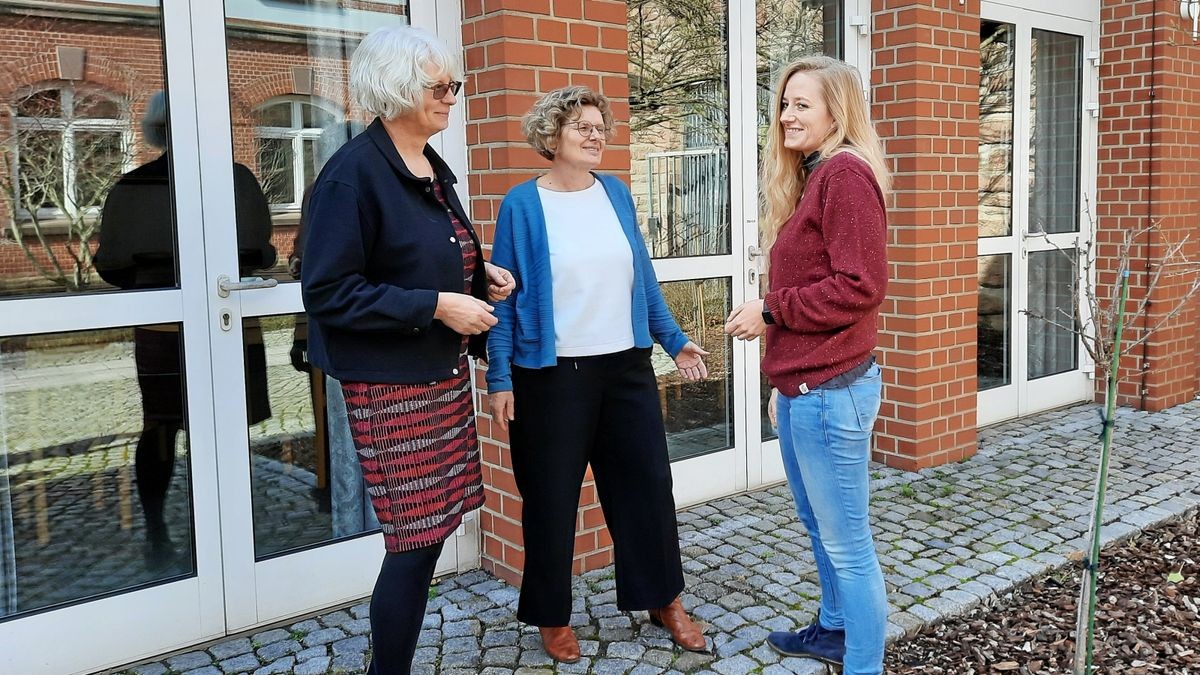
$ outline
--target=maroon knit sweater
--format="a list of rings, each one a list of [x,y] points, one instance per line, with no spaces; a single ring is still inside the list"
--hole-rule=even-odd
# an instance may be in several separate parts
[[[770,252],[769,289],[764,302],[776,322],[768,327],[762,369],[773,386],[786,396],[798,396],[802,383],[812,387],[850,370],[868,358],[877,343],[877,315],[887,287],[886,216],[883,195],[868,164],[852,152],[841,152],[820,163],[811,174],[795,212],[781,230]]]

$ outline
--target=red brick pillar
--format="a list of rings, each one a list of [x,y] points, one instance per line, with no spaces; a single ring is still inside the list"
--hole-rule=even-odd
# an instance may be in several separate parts
[[[618,122],[629,121],[627,68],[626,3],[614,0],[464,0],[463,33],[467,74],[467,139],[472,218],[489,249],[501,200],[509,188],[546,170],[550,165],[530,148],[520,132],[520,119],[541,93],[572,84],[591,86],[612,99]],[[483,455],[486,502],[481,514],[483,568],[510,582],[519,584],[524,555],[520,526],[521,503],[511,471],[507,435],[493,424],[487,410],[483,372],[477,378],[481,393],[478,419]],[[578,517],[574,572],[597,568],[612,563],[612,549],[589,472],[582,491]],[[627,176],[630,168],[628,129],[622,123],[606,152],[602,171]]]
[[[881,318],[880,348],[887,377],[877,433],[877,459],[889,465],[914,470],[959,460],[976,451],[976,337],[978,202],[978,133],[980,0],[873,0],[872,73],[873,114],[894,173],[889,236],[891,279]]]
[[[1101,44],[1098,196],[1096,209],[1101,258],[1098,265],[1100,296],[1110,298],[1118,264],[1113,256],[1125,233],[1158,223],[1156,236],[1140,240],[1131,268],[1131,311],[1144,298],[1148,277],[1159,267],[1169,246],[1190,235],[1187,252],[1193,261],[1200,257],[1200,96],[1200,47],[1191,37],[1191,24],[1178,16],[1179,2],[1165,0],[1103,0],[1101,15]],[[1160,410],[1192,399],[1200,389],[1200,300],[1193,299],[1188,309],[1160,326],[1141,348],[1122,361],[1119,403],[1149,410]],[[1193,280],[1186,278],[1163,278],[1151,299],[1148,315],[1125,334],[1137,340],[1146,328],[1161,324]]]

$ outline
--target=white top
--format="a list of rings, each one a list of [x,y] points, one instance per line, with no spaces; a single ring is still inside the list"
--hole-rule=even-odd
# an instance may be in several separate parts
[[[553,290],[553,311],[557,356],[570,357],[610,354],[632,348],[635,343],[632,327],[633,253],[602,182],[596,179],[590,187],[580,191],[560,192],[538,187],[546,225]]]

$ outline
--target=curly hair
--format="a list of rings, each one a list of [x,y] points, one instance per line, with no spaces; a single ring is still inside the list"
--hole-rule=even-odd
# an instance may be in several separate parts
[[[614,121],[609,100],[604,96],[585,86],[570,86],[551,91],[538,100],[522,119],[522,130],[531,146],[543,157],[552,161],[554,158],[557,141],[565,125],[577,119],[585,106],[594,106],[601,112],[606,130],[606,141],[611,140],[614,130]]]

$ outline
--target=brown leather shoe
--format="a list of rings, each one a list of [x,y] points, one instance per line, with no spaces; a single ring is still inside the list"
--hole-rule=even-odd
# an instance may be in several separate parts
[[[673,641],[680,646],[690,651],[707,652],[707,644],[701,630],[690,618],[684,609],[678,597],[664,608],[649,610],[649,616],[652,623],[657,626],[663,627],[670,632]]]
[[[580,660],[580,648],[576,637],[570,625],[559,627],[538,627],[541,635],[545,652],[554,660],[566,663],[574,663]]]

